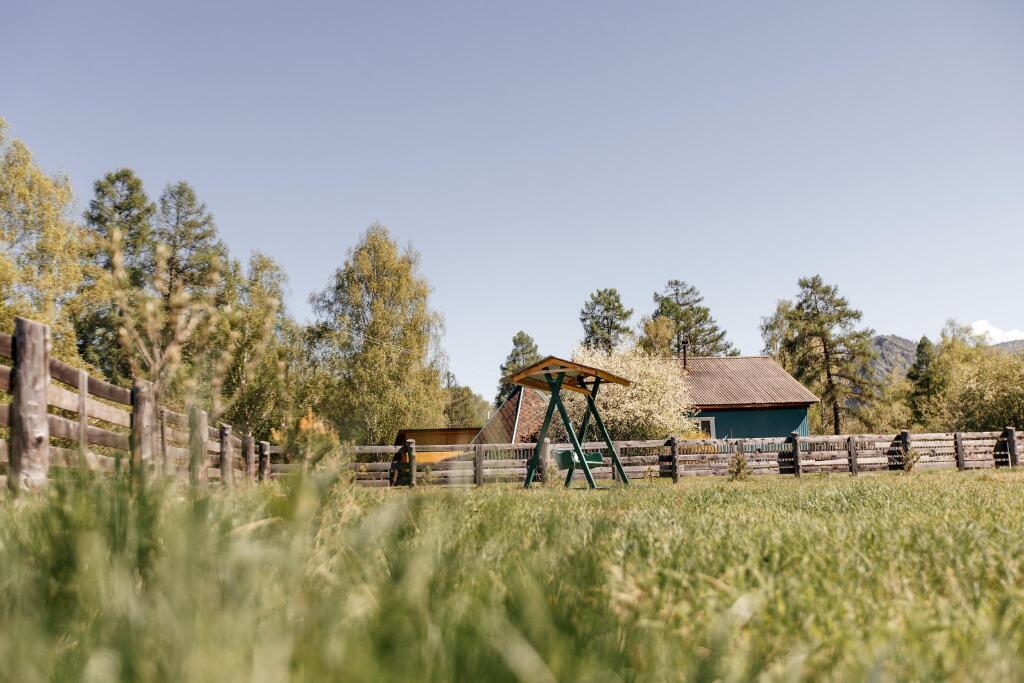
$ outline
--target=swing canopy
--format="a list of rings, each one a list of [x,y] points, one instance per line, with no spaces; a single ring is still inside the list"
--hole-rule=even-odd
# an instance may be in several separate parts
[[[582,471],[589,487],[594,490],[597,486],[591,467],[600,467],[604,465],[604,456],[599,452],[588,452],[583,450],[583,444],[591,418],[606,446],[613,470],[613,477],[617,473],[623,485],[628,485],[629,481],[623,468],[616,449],[601,418],[595,400],[602,384],[630,385],[630,381],[606,371],[552,356],[548,357],[506,377],[504,381],[547,392],[551,396],[532,456],[528,461],[525,485],[529,489],[541,466],[541,452],[552,418],[557,411],[564,426],[572,448],[553,452],[554,458],[560,469],[568,470],[564,486],[569,487],[577,468]],[[587,406],[578,430],[573,424],[560,395],[563,388],[586,396]]]
[[[599,368],[580,364],[553,356],[549,356],[505,378],[507,382],[521,385],[547,392],[552,391],[547,380],[561,374],[565,375],[560,388],[590,395],[591,391],[586,385],[587,380],[600,379],[602,384],[607,383],[629,386],[631,381]]]

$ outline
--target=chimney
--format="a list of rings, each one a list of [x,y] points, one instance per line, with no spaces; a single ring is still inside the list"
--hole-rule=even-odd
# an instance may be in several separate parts
[[[684,339],[682,343],[682,353],[684,370],[687,369],[688,361],[688,351],[689,343],[688,339]]]

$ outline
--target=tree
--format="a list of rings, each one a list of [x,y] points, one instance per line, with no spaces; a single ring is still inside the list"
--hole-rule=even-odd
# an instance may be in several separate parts
[[[494,403],[497,407],[515,390],[516,386],[504,380],[507,376],[536,362],[541,360],[535,341],[529,334],[521,330],[512,337],[512,349],[499,369],[500,375],[499,385]]]
[[[598,349],[581,348],[572,356],[575,362],[600,368],[629,379],[631,383],[629,387],[605,383],[600,388],[596,402],[604,423],[613,439],[662,439],[672,435],[682,436],[694,430],[694,410],[683,374],[674,360],[645,353],[636,346],[607,353]],[[586,404],[584,398],[575,392],[563,392],[562,396],[576,425],[580,423]],[[556,438],[561,439],[564,428],[556,417]],[[597,441],[597,433],[591,421],[594,432],[591,436]],[[582,440],[587,440],[586,435],[579,435]]]
[[[580,321],[584,330],[583,346],[593,349],[598,349],[610,353],[631,332],[627,322],[633,314],[632,309],[625,309],[618,292],[615,288],[597,289],[592,293],[580,312]]]
[[[223,383],[217,388],[224,412],[224,420],[243,432],[252,432],[260,438],[268,438],[271,429],[281,425],[286,398],[287,386],[284,377],[284,352],[281,338],[285,328],[290,322],[282,304],[287,277],[280,265],[264,253],[254,252],[250,257],[247,274],[233,289],[231,305],[235,313],[220,334],[223,341],[230,341],[235,333],[230,356],[223,374],[214,371],[214,377],[223,377]]]
[[[644,317],[640,323],[640,335],[638,347],[649,355],[664,357],[670,357],[674,356],[673,349],[674,325],[668,317]]]
[[[906,373],[911,386],[908,396],[912,419],[917,424],[923,424],[925,420],[926,404],[929,398],[935,393],[936,383],[934,368],[936,353],[935,345],[926,336],[922,336],[917,345],[915,360]]]
[[[855,328],[862,316],[861,312],[851,307],[846,299],[839,295],[837,287],[825,284],[820,276],[799,279],[800,290],[795,302],[780,301],[773,316],[763,319],[761,329],[766,353],[774,356],[784,368],[820,396],[823,409],[819,417],[823,428],[831,428],[835,434],[842,434],[842,415],[847,412],[854,413],[873,399],[877,391],[870,365],[875,353],[871,345],[872,330]]]
[[[185,180],[167,186],[159,198],[156,227],[154,233],[155,240],[167,246],[167,256],[162,276],[166,278],[166,292],[184,291],[194,296],[200,295],[210,284],[210,274],[227,260],[227,249],[218,237],[213,217],[204,203],[199,201],[192,187]],[[149,273],[153,273],[157,264],[150,258],[143,268]]]
[[[0,328],[10,330],[15,316],[30,317],[51,327],[53,354],[71,363],[79,363],[74,325],[76,311],[92,293],[84,285],[91,277],[90,266],[85,257],[87,238],[85,231],[71,217],[72,192],[68,180],[61,176],[49,176],[36,165],[27,146],[19,140],[7,140],[5,120],[0,119]]]
[[[452,427],[482,427],[488,419],[490,408],[490,404],[486,399],[472,391],[469,387],[459,385],[453,373],[447,372],[445,376],[445,386],[447,394],[447,403],[445,407],[445,414],[447,426]]]
[[[108,173],[94,183],[94,195],[85,214],[85,224],[95,231],[97,239],[103,243],[108,243],[115,230],[120,230],[121,252],[127,277],[133,287],[143,287],[146,276],[146,262],[153,250],[153,219],[156,208],[145,193],[142,182],[131,169],[122,168]],[[100,250],[99,255],[101,265],[108,271],[112,270],[108,250]]]
[[[92,244],[98,247],[93,259],[102,273],[113,273],[110,248],[105,248],[117,232],[121,247],[121,255],[128,285],[135,288],[143,288],[147,280],[146,265],[154,250],[152,221],[156,208],[146,195],[141,181],[130,169],[122,168],[107,174],[94,183],[94,195],[85,214],[85,223],[93,232]],[[101,371],[107,379],[117,384],[126,385],[131,382],[131,362],[118,340],[119,314],[106,278],[100,277],[90,284],[96,289],[93,305],[84,307],[75,321],[78,350],[84,360]]]
[[[737,355],[738,351],[725,339],[726,333],[719,327],[706,306],[702,305],[703,297],[695,287],[679,280],[669,280],[663,293],[655,293],[653,298],[656,305],[652,318],[664,318],[671,323],[671,337],[670,348],[672,355],[682,356],[684,344],[689,342],[689,354],[697,356]],[[649,339],[644,345],[649,346],[653,345]]]
[[[443,328],[442,318],[429,307],[429,285],[419,272],[419,255],[411,248],[400,250],[385,226],[377,223],[370,226],[323,291],[310,297],[316,316],[315,351],[329,386],[318,408],[343,437],[363,443],[389,443],[399,429],[444,425],[446,400],[437,348]]]

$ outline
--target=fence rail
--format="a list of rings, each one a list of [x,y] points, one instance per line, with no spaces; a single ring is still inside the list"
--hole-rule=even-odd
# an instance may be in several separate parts
[[[84,468],[109,472],[119,461],[132,468],[166,474],[189,474],[200,486],[214,479],[227,485],[270,476],[270,445],[265,442],[256,443],[250,434],[233,435],[230,425],[208,426],[206,413],[194,407],[187,416],[154,404],[151,385],[138,379],[132,389],[117,386],[50,357],[50,329],[44,324],[16,317],[14,335],[0,334],[0,359],[10,360],[10,366],[0,364],[0,390],[9,394],[11,402],[0,404],[0,426],[9,428],[9,439],[0,439],[0,477],[13,489],[36,489],[46,484],[51,468]]]
[[[0,481],[5,467],[10,488],[29,489],[44,486],[51,468],[87,468],[99,471],[112,471],[120,461],[139,471],[187,476],[201,487],[214,479],[227,486],[256,479],[261,481],[302,467],[301,463],[271,463],[272,456],[286,456],[281,447],[234,432],[230,425],[209,425],[206,413],[194,407],[185,415],[155,404],[149,383],[136,380],[132,389],[116,386],[50,357],[50,329],[44,324],[17,317],[13,335],[0,334],[0,359],[9,359],[11,366],[0,364],[0,391],[9,393],[11,402],[0,404],[0,426],[10,431],[8,440],[0,439]],[[863,472],[906,469],[909,463],[920,469],[966,469],[1017,467],[1024,448],[1024,435],[1009,427],[1001,431],[942,433],[863,434],[838,436],[792,436],[775,438],[621,441],[613,442],[629,479],[672,478],[727,475],[738,454],[742,454],[752,475],[796,475],[808,473]],[[354,448],[354,481],[363,486],[427,485],[464,486],[504,482],[523,483],[535,443],[420,446],[411,441],[401,446],[360,446]],[[609,480],[615,477],[605,442],[587,442],[584,449],[604,454],[604,464],[592,467],[595,479]],[[540,479],[560,478],[551,454],[570,445],[544,441]]]
[[[815,473],[859,473],[910,469],[940,469],[961,470],[1020,466],[1018,456],[1024,449],[1024,435],[1011,427],[1001,431],[938,433],[859,434],[834,436],[801,436],[737,439],[679,439],[613,442],[627,476],[633,479],[727,476],[741,454],[751,475],[795,475]],[[402,446],[361,446],[353,448],[355,481],[363,486],[474,485],[502,482],[525,482],[527,463],[536,445],[531,443],[451,445],[418,445],[411,441]],[[590,466],[596,480],[613,480],[615,475],[605,442],[582,443],[584,450],[603,453],[603,465]],[[568,443],[546,443],[542,444],[542,477],[558,477],[550,455],[553,451],[571,448]],[[424,454],[446,454],[442,460],[418,458]],[[583,474],[576,470],[574,480],[583,480]]]

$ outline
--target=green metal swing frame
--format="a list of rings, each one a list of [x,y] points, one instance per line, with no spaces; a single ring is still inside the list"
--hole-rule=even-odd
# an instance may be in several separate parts
[[[565,427],[572,448],[564,484],[568,488],[571,484],[576,468],[582,469],[588,486],[592,489],[598,488],[582,444],[592,419],[609,452],[612,465],[622,485],[628,486],[629,482],[616,449],[602,419],[596,403],[597,395],[602,384],[611,383],[629,386],[629,381],[596,368],[581,365],[553,357],[549,357],[507,378],[511,382],[549,392],[550,398],[534,450],[528,464],[524,487],[529,489],[541,468],[542,448],[553,418],[556,411]],[[586,395],[587,405],[578,432],[574,427],[562,398],[563,388]]]

